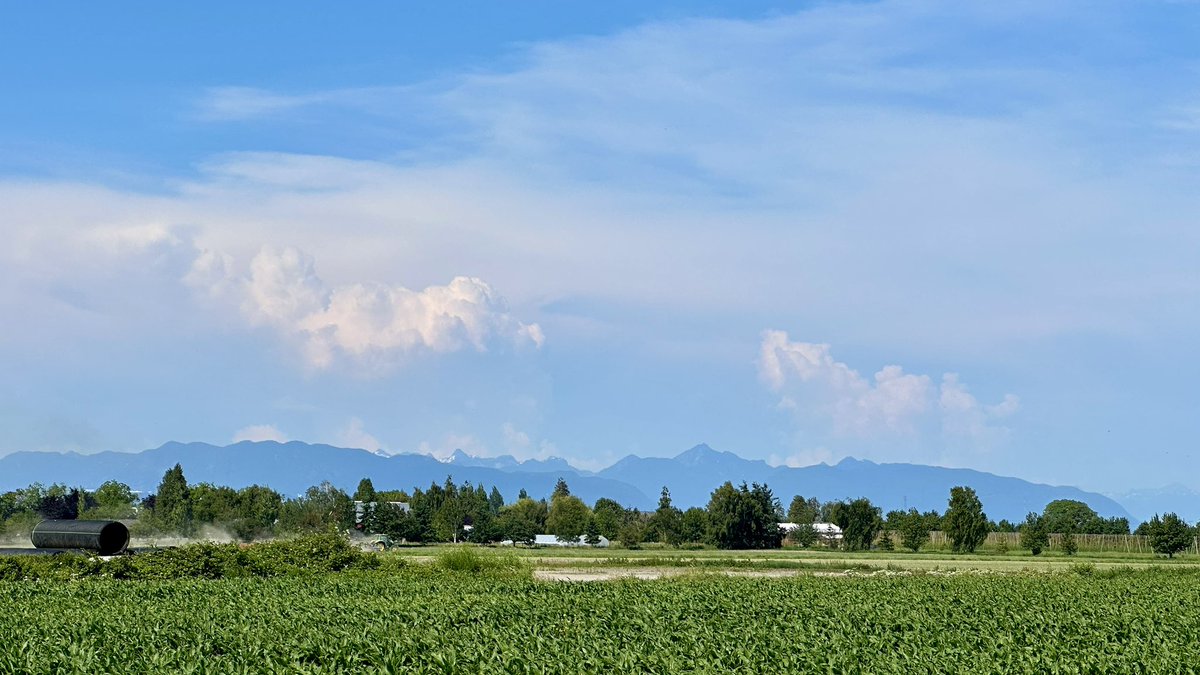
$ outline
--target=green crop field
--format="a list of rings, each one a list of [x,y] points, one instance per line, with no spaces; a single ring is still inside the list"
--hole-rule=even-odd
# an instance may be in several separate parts
[[[573,673],[578,672],[874,672],[1186,672],[1200,667],[1200,575],[1181,568],[1103,574],[1084,569],[1069,573],[977,574],[838,577],[801,576],[779,579],[690,576],[663,580],[574,583],[534,581],[521,568],[472,573],[448,571],[434,565],[407,565],[385,570],[356,570],[267,578],[151,580],[0,581],[0,673],[213,672]]]

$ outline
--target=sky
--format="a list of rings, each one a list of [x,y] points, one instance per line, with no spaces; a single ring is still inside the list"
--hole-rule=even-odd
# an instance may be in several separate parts
[[[845,457],[963,467],[1111,492],[1176,483],[1200,489],[1200,358],[1200,4],[1194,3],[620,2],[356,3],[248,3],[7,6],[0,30],[0,451],[137,451],[170,441],[303,440],[392,452],[559,457],[596,470],[627,454],[670,457],[700,442],[779,465],[831,464]]]

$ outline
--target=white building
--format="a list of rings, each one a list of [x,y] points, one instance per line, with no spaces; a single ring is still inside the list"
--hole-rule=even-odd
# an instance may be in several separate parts
[[[811,525],[818,536],[828,540],[838,540],[842,539],[842,531],[840,527],[832,523],[812,523]],[[799,528],[801,525],[794,523],[778,523],[779,529],[786,535]]]
[[[535,535],[534,546],[582,547],[590,547],[586,540],[586,535],[581,535],[577,542],[564,542],[559,540],[555,535],[547,534]],[[594,547],[602,548],[610,546],[610,542],[605,536],[599,536],[599,541]],[[514,545],[512,539],[501,541],[499,545],[510,546]]]

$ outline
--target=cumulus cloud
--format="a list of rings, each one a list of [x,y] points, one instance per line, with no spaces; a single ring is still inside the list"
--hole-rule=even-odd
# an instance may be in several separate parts
[[[352,418],[345,429],[338,435],[337,444],[343,447],[365,449],[376,453],[384,448],[376,437],[365,431],[363,421],[358,418]]]
[[[981,404],[959,380],[957,374],[946,373],[936,388],[930,376],[907,373],[898,365],[886,365],[868,379],[850,366],[835,359],[828,344],[792,341],[785,331],[769,330],[763,333],[758,366],[761,379],[780,396],[779,405],[809,423],[827,423],[834,436],[866,438],[901,435],[920,437],[931,421],[939,421],[944,441],[957,445],[966,443],[977,449],[987,449],[1004,440],[1009,432],[999,421],[1014,414],[1019,408],[1019,398],[1009,393],[996,405]],[[774,457],[781,464],[822,461],[833,458],[829,450],[821,449],[789,457]]]
[[[982,447],[991,447],[1007,438],[1010,429],[997,423],[1016,413],[1020,406],[1019,397],[1008,393],[1000,403],[992,405],[982,405],[959,380],[956,373],[945,373],[940,388],[939,405],[942,415],[942,431],[949,439],[965,441]]]
[[[889,365],[876,372],[871,382],[846,364],[833,359],[829,345],[790,341],[785,331],[769,330],[763,334],[759,364],[760,375],[773,390],[782,394],[781,405],[796,408],[803,404],[795,399],[796,394],[806,393],[804,404],[815,402],[822,413],[832,420],[837,433],[870,435],[882,429],[908,433],[913,431],[913,419],[928,410],[931,404],[932,385],[929,376],[906,374],[900,366]],[[800,388],[790,387],[791,383],[798,383]]]
[[[262,425],[252,425],[244,428],[236,432],[232,438],[232,442],[252,441],[256,442],[265,441],[287,442],[289,439],[287,435],[273,425],[267,424]]]
[[[419,291],[376,283],[359,283],[331,286],[318,276],[313,258],[295,247],[262,249],[251,261],[247,275],[236,279],[228,256],[207,252],[200,253],[186,279],[190,284],[208,294],[232,290],[239,292],[241,312],[254,324],[271,326],[299,342],[308,365],[318,369],[330,367],[339,355],[374,365],[389,365],[417,352],[447,353],[470,349],[483,353],[496,344],[541,347],[545,339],[539,325],[522,323],[512,315],[506,302],[489,284],[478,278],[459,276],[443,286],[431,286]]]
[[[510,422],[505,422],[501,427],[502,436],[506,449],[513,453],[524,452],[530,447],[531,441],[528,434],[518,429]]]

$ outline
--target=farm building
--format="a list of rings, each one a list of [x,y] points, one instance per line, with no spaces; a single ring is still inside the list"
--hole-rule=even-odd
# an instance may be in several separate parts
[[[578,547],[586,547],[590,546],[586,541],[586,536],[582,534],[576,542],[564,542],[559,540],[555,535],[547,534],[535,535],[534,546],[541,546]],[[606,537],[600,536],[599,541],[594,547],[608,547],[611,543]],[[510,539],[500,542],[501,545],[510,546],[514,545],[513,541]]]
[[[842,539],[842,531],[840,527],[832,523],[812,523],[811,525],[818,536],[825,539],[838,540]],[[800,527],[798,523],[778,523],[779,528],[785,535]]]

